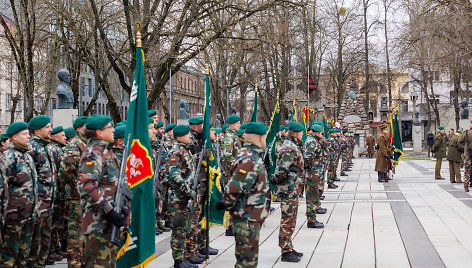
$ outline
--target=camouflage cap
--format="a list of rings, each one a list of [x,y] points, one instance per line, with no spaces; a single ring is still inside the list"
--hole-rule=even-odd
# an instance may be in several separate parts
[[[6,134],[9,138],[10,137],[15,134],[23,130],[28,129],[28,124],[24,122],[16,122],[12,124],[7,128]]]
[[[0,135],[0,141],[4,141],[10,138],[5,134],[7,133],[3,133],[1,134]]]
[[[311,128],[312,131],[317,132],[323,132],[324,130],[325,129],[321,126],[317,124],[314,124]]]
[[[246,124],[246,133],[253,134],[261,135],[265,135],[267,131],[268,128],[266,127],[264,123],[260,122],[251,122]]]
[[[126,130],[126,126],[122,125],[115,127],[114,138],[116,139],[120,138],[124,138]]]
[[[73,124],[73,128],[76,129],[83,126],[86,122],[86,120],[89,118],[86,116],[83,116],[76,118]]]
[[[77,134],[77,133],[73,127],[71,127],[64,129],[64,130],[66,137],[67,138],[71,138],[76,136]]]
[[[49,122],[50,124],[50,119],[48,116],[42,115],[38,115],[30,120],[28,124],[28,128],[32,130],[40,129],[47,125]]]
[[[87,120],[85,125],[87,129],[94,130],[102,129],[104,127],[109,123],[113,121],[112,120],[110,116],[106,115],[99,114],[95,114],[95,115],[90,116]]]
[[[58,126],[58,127],[53,128],[51,134],[52,135],[54,135],[59,133],[65,130],[63,128],[62,126]]]
[[[162,121],[158,121],[155,126],[155,128],[160,128],[164,126],[164,123]]]
[[[176,137],[180,137],[185,135],[189,133],[190,131],[190,127],[187,125],[178,125],[174,127],[173,132],[174,136]]]
[[[240,121],[240,117],[237,115],[232,115],[228,117],[227,116],[226,122],[229,124],[233,124],[239,121]]]
[[[149,117],[157,115],[157,111],[155,110],[148,110],[147,115]]]
[[[173,123],[168,125],[167,125],[165,129],[163,130],[166,132],[167,132],[173,129],[173,128],[177,125]]]
[[[188,120],[188,122],[190,125],[195,124],[202,124],[203,122],[203,118],[199,116],[195,116],[197,117],[193,117]]]
[[[288,127],[289,131],[298,132],[300,132],[304,130],[304,126],[300,123],[296,122],[291,122]]]

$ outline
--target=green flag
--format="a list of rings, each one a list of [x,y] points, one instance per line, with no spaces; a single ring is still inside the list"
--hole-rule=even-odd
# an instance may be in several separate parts
[[[127,156],[126,166],[126,170],[128,182],[133,193],[133,197],[131,206],[132,212],[132,217],[130,227],[124,245],[119,251],[117,255],[117,262],[116,267],[143,267],[155,258],[155,232],[156,220],[153,180],[154,171],[152,165],[152,153],[150,143],[148,130],[147,115],[148,108],[147,103],[147,93],[145,85],[144,68],[144,57],[141,47],[136,47],[136,64],[133,83],[130,96],[130,101],[127,119],[126,137],[130,136],[130,142],[129,153],[124,152]]]
[[[403,156],[404,155],[403,151],[401,135],[398,118],[397,117],[398,111],[396,111],[395,114],[393,125],[393,140],[392,144],[394,147],[394,167],[395,167]]]
[[[269,179],[275,172],[277,155],[276,147],[280,140],[278,135],[280,126],[280,115],[279,100],[277,95],[276,103],[275,107],[266,136],[266,141],[267,147],[266,154],[264,159],[268,174]],[[270,190],[272,194],[272,200],[275,197],[274,192],[274,185],[270,182]]]
[[[216,203],[223,199],[222,188],[221,190],[222,185],[220,183],[221,171],[218,165],[215,152],[212,148],[212,142],[210,136],[210,83],[208,74],[206,74],[206,81],[205,98],[203,130],[202,141],[204,145],[206,141],[206,148],[211,148],[211,153],[210,157],[204,160],[202,164],[206,169],[207,179],[208,177],[205,197],[203,201],[203,212],[201,218],[200,224],[206,231],[206,237],[207,247],[208,249],[209,235],[209,228],[206,228],[214,224],[219,225],[224,225],[225,210],[216,210]],[[208,251],[206,256],[208,259]]]
[[[328,124],[326,116],[323,117],[324,130],[324,134],[325,138],[328,138],[329,135],[329,131]]]
[[[251,118],[251,122],[257,122],[257,113],[258,97],[258,91],[257,86],[256,84],[255,92],[254,105],[253,112]]]

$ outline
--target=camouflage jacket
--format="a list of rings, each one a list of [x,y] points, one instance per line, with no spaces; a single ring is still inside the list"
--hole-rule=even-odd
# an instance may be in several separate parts
[[[190,131],[192,137],[191,142],[190,144],[186,146],[194,156],[201,152],[203,146],[202,143],[202,134],[199,133],[193,130]]]
[[[30,141],[30,149],[28,152],[31,156],[33,160],[35,165],[38,178],[38,198],[39,206],[38,217],[45,217],[51,215],[52,211],[52,206],[54,202],[55,193],[56,189],[55,180],[55,166],[53,163],[53,157],[50,150],[48,146],[49,140],[42,139],[35,135],[33,135]]]
[[[339,154],[339,152],[340,148],[339,143],[335,136],[332,136],[330,135],[327,140],[328,144],[328,146],[330,157],[331,160],[335,160],[337,155]]]
[[[58,171],[59,173],[60,163],[62,161],[63,153],[63,149],[65,145],[61,143],[54,140],[50,140],[52,141],[48,144],[48,147],[51,153],[55,170],[56,171],[54,175],[55,175],[56,193],[55,198],[57,199],[64,200],[65,198],[65,184],[63,178],[59,176]]]
[[[80,133],[70,141],[63,149],[64,154],[62,160],[60,164],[60,168],[58,173],[60,177],[64,180],[65,184],[65,194],[67,199],[74,200],[80,200],[80,196],[77,185],[79,178],[79,169],[78,169],[81,156],[86,147],[87,139]]]
[[[167,136],[164,141],[164,144],[162,158],[161,164],[159,172],[160,172],[160,179],[162,183],[168,183],[169,177],[169,167],[167,159],[168,159],[169,153],[173,146],[175,142],[175,139],[171,136]]]
[[[273,181],[276,187],[277,196],[278,195],[290,197],[294,197],[298,195],[297,188],[298,190],[300,183],[304,182],[304,161],[302,151],[301,153],[302,142],[293,137],[288,137],[281,146],[278,153],[275,171]]]
[[[344,136],[340,136],[338,139],[339,144],[340,148],[339,150],[341,155],[342,154],[344,155],[348,154],[349,148],[349,143],[348,138]]]
[[[230,171],[232,175],[228,183],[225,188],[224,199],[226,206],[230,208],[230,213],[235,217],[246,219],[249,221],[264,221],[268,214],[268,201],[269,185],[267,175],[263,158],[264,152],[261,148],[250,143],[244,143],[243,147]]]
[[[115,155],[117,157],[118,165],[119,169],[121,166],[122,160],[124,152],[124,147],[115,145],[113,144],[114,145],[110,145],[108,149],[110,149]]]
[[[236,131],[235,131],[231,129],[227,129],[227,131],[222,141],[221,156],[222,166],[225,173],[228,179],[231,174],[230,175],[230,170],[236,158],[239,154],[239,152],[241,148],[241,144],[238,137],[237,138]]]
[[[19,224],[24,222],[30,218],[34,218],[37,214],[38,204],[38,185],[36,168],[32,158],[28,152],[29,148],[26,148],[11,141],[9,147],[4,153],[2,163],[5,174],[5,183],[7,187],[7,191],[5,191],[6,209],[4,214],[6,221]]]
[[[95,138],[90,139],[84,152],[80,160],[79,167],[79,176],[78,189],[81,197],[82,217],[82,230],[84,234],[97,233],[106,233],[111,231],[112,224],[107,221],[104,216],[112,210],[114,206],[115,196],[119,179],[119,166],[118,161],[114,153],[108,149],[109,142]]]
[[[319,171],[322,170],[324,164],[323,161],[323,150],[320,141],[321,139],[317,137],[311,136],[311,139],[307,139],[304,144],[303,149],[304,160],[306,176],[306,179],[312,181],[319,181]]]
[[[185,144],[176,140],[170,152],[167,160],[169,167],[169,190],[168,195],[169,203],[187,203],[189,199],[191,188],[195,175],[195,167],[192,154]]]

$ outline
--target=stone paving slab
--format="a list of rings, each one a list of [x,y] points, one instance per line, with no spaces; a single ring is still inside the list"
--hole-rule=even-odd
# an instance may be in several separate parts
[[[293,238],[295,249],[305,254],[300,263],[288,264],[280,261],[281,254],[278,245],[278,237],[280,221],[280,203],[272,203],[275,210],[267,219],[262,227],[260,236],[259,267],[385,267],[390,268],[415,267],[472,267],[472,194],[463,192],[462,184],[450,184],[447,178],[449,174],[448,165],[443,164],[441,174],[447,179],[442,181],[434,180],[434,172],[435,162],[430,160],[401,160],[392,182],[377,183],[377,173],[373,171],[376,159],[354,159],[355,166],[347,177],[340,177],[339,188],[325,190],[326,198],[322,206],[328,209],[328,214],[318,215],[318,220],[325,223],[325,229],[307,229],[306,224],[306,204],[304,200],[300,200],[296,229]],[[219,250],[219,255],[210,257],[208,264],[199,267],[233,267],[235,263],[234,250],[234,238],[225,236],[223,227],[217,226],[210,229],[211,246]],[[156,237],[156,252],[158,256],[148,267],[172,267],[173,262],[169,245],[170,233],[166,233]],[[66,267],[65,261],[61,261],[56,267]]]

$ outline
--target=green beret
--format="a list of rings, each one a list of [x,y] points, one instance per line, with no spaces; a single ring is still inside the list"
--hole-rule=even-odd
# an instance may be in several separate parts
[[[336,132],[339,133],[342,131],[340,129],[336,129]]]
[[[462,134],[463,132],[463,130],[461,129],[459,129],[455,132]],[[3,134],[2,133],[2,135],[3,135]]]
[[[157,115],[157,111],[155,110],[148,110],[147,114],[148,116],[149,117]]]
[[[286,126],[282,125],[279,126],[279,131],[287,131],[288,129]]]
[[[229,127],[227,123],[225,123],[222,127],[222,132],[225,133],[228,127]]]
[[[149,124],[154,123],[154,119],[153,119],[149,117],[147,120],[147,124]]]
[[[199,116],[195,116],[197,117],[193,117],[188,120],[188,122],[190,125],[195,124],[202,124],[203,122],[203,118]]]
[[[71,127],[64,129],[64,130],[66,137],[66,138],[70,138],[76,136],[77,134],[77,133],[73,127]]]
[[[214,130],[216,134],[222,133],[222,128],[215,128]]]
[[[322,122],[320,121],[316,121],[318,122],[313,123],[320,126],[324,128],[325,126],[326,125]]]
[[[32,130],[40,129],[50,123],[50,118],[47,116],[43,115],[39,115],[31,119],[28,124],[28,128]]]
[[[244,130],[240,128],[237,132],[236,135],[239,137],[243,135],[244,134]]]
[[[86,116],[83,116],[76,118],[73,124],[73,128],[75,129],[83,126],[86,122],[86,120],[89,118]]]
[[[185,135],[189,133],[190,131],[190,127],[187,125],[176,125],[173,129],[173,133],[175,137],[180,137]]]
[[[329,132],[329,134],[335,133],[336,131],[336,129],[330,129]]]
[[[114,138],[116,139],[120,138],[124,138],[126,130],[126,126],[122,125],[115,127]]]
[[[54,135],[59,133],[65,130],[63,128],[62,126],[58,126],[58,127],[53,128],[51,134],[52,135]]]
[[[167,125],[165,129],[163,130],[166,132],[167,132],[173,129],[173,128],[177,125],[173,123],[168,125]]]
[[[28,124],[24,122],[16,122],[12,124],[7,128],[6,134],[9,138],[10,137],[15,134],[23,130],[28,129]]]
[[[245,130],[248,123],[245,123],[241,124],[240,128],[244,130]]]
[[[439,125],[438,130],[444,130],[444,126],[440,126]]]
[[[127,124],[127,122],[126,121],[122,121],[118,123],[117,122],[116,127],[117,127],[121,125],[126,126]]]
[[[10,138],[5,134],[7,133],[3,133],[1,134],[0,135],[0,141],[4,141]]]
[[[264,123],[260,122],[249,122],[251,123],[247,123],[245,132],[249,134],[265,135],[267,132],[268,127],[266,127]]]
[[[314,124],[311,128],[312,131],[317,132],[323,132],[324,130],[325,129],[321,126],[317,124]]]
[[[213,125],[210,121],[209,124],[209,128],[213,128]]]
[[[355,132],[353,131],[348,131],[348,133],[353,134]]]
[[[227,116],[226,123],[231,124],[233,124],[239,121],[240,121],[240,117],[236,115],[232,115],[228,117]]]
[[[155,126],[155,128],[160,128],[164,126],[164,123],[162,121],[158,121]]]
[[[86,124],[85,124],[87,129],[94,130],[102,129],[104,127],[109,123],[112,121],[111,117],[107,115],[96,114],[91,116],[87,119]]]
[[[304,130],[304,126],[300,123],[296,122],[291,122],[288,127],[289,131],[298,132],[300,132]]]

